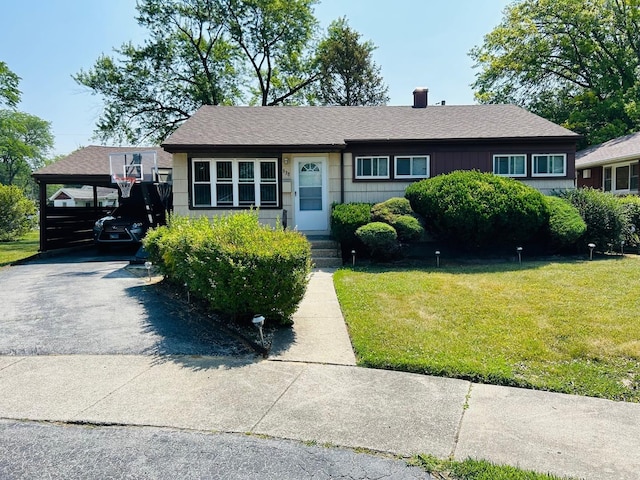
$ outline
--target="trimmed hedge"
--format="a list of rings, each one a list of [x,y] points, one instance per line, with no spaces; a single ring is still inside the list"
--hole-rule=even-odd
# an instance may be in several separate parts
[[[33,229],[37,224],[37,220],[35,216],[37,210],[34,202],[27,198],[19,187],[12,185],[4,185],[0,184],[0,241],[10,241],[15,240],[23,236]]]
[[[561,196],[577,208],[586,224],[587,228],[580,241],[584,245],[591,242],[595,243],[597,251],[606,251],[612,248],[618,248],[625,239],[625,234],[630,230],[630,223],[622,204],[619,198],[608,192],[604,192],[590,188],[564,191]]]
[[[625,235],[625,243],[628,245],[638,247],[640,246],[640,196],[636,195],[629,195],[619,198],[628,221],[629,227]]]
[[[439,239],[457,244],[468,249],[525,244],[537,235],[548,224],[549,214],[544,197],[539,191],[516,180],[476,171],[457,171],[449,174],[441,175],[414,183],[407,187],[405,194],[415,212],[423,216],[429,229]]]
[[[545,200],[550,213],[549,222],[549,243],[551,248],[561,250],[573,246],[581,237],[585,233],[587,226],[577,209],[565,199],[546,195]]]
[[[398,197],[394,197],[382,202],[374,205],[371,209],[371,221],[376,222],[381,222],[389,224],[396,230],[399,241],[408,243],[418,241],[425,232],[418,219],[414,217],[414,213],[409,202],[406,198]]]
[[[389,224],[381,222],[372,222],[357,229],[356,235],[368,249],[370,253],[373,257],[384,258],[389,258],[395,255],[398,249],[398,241],[396,230]]]
[[[335,204],[332,206],[331,219],[331,234],[334,239],[340,243],[343,259],[348,258],[350,250],[360,250],[363,246],[356,234],[356,230],[362,226],[368,224],[371,220],[370,210],[372,205],[368,203],[351,203],[349,204]]]
[[[292,316],[305,292],[311,267],[310,245],[302,234],[259,224],[257,212],[242,212],[233,215],[218,217],[211,221],[205,218],[170,217],[168,225],[149,230],[143,243],[151,259],[168,279],[181,285],[185,284],[191,293],[207,302],[212,310],[226,314],[236,319],[263,314],[267,320],[290,325]]]

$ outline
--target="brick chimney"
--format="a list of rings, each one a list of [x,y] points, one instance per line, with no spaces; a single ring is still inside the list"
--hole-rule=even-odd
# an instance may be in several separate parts
[[[428,103],[428,88],[416,88],[413,92],[413,108],[426,108]]]

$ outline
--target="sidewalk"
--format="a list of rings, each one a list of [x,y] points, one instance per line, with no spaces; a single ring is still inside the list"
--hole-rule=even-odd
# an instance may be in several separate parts
[[[377,450],[399,454],[428,453],[440,457],[475,457],[543,472],[593,479],[636,479],[640,470],[640,405],[552,393],[478,384],[459,380],[353,367],[354,358],[333,290],[327,287],[332,273],[315,271],[305,298],[296,317],[291,348],[285,349],[285,340],[279,339],[277,354],[270,360],[199,357],[164,357],[115,355],[0,357],[0,418],[112,424],[148,425],[210,431],[243,432]],[[318,330],[315,319],[323,321],[323,328]]]

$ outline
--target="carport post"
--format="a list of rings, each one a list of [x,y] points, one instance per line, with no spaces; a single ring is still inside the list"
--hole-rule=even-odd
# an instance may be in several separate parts
[[[47,197],[46,193],[47,189],[47,185],[45,181],[41,180],[37,180],[39,187],[39,233],[40,251],[42,252],[46,251],[46,234],[47,230],[46,219]]]

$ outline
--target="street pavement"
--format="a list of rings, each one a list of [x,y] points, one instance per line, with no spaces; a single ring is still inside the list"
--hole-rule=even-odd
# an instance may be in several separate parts
[[[0,418],[9,421],[33,421],[165,428],[205,432],[233,432],[385,452],[401,456],[424,452],[442,458],[479,458],[543,472],[588,479],[639,479],[640,465],[640,405],[569,395],[479,384],[452,379],[357,367],[333,289],[329,288],[332,271],[315,270],[291,331],[273,339],[273,354],[268,360],[255,356],[159,355],[0,355]],[[142,284],[148,281],[141,277],[136,280]]]

